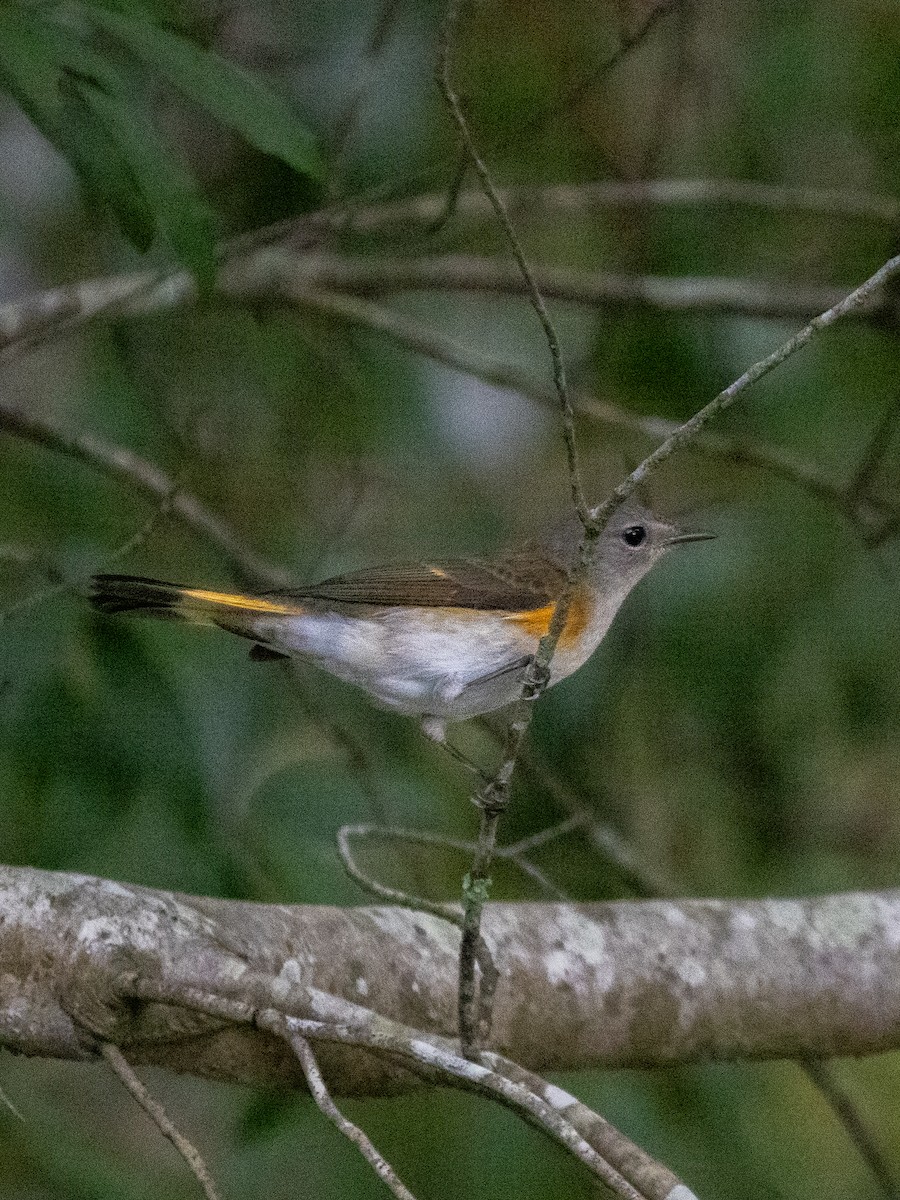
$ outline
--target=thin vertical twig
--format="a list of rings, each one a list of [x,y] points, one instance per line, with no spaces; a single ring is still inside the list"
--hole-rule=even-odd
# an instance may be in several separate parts
[[[337,197],[349,144],[358,123],[363,104],[371,88],[373,68],[384,51],[389,41],[397,20],[401,6],[400,0],[381,0],[371,33],[363,49],[357,72],[357,82],[348,99],[338,115],[331,135],[329,173],[327,184],[328,195],[332,200]]]
[[[603,526],[596,523],[588,506],[582,482],[573,409],[558,335],[505,205],[474,142],[459,94],[453,86],[451,65],[459,14],[459,0],[449,0],[440,32],[436,78],[463,147],[504,232],[544,334],[551,357],[553,383],[561,411],[572,502],[584,530],[577,569],[556,606],[547,636],[540,642],[537,655],[527,667],[521,698],[509,723],[505,756],[493,779],[480,788],[474,798],[480,814],[477,848],[463,886],[463,919],[459,963],[458,1003],[460,1039],[465,1056],[476,1057],[481,1034],[490,1027],[490,996],[497,976],[482,970],[480,982],[476,974],[477,965],[492,962],[489,950],[481,936],[481,919],[490,889],[490,868],[496,845],[499,821],[508,804],[516,760],[531,719],[532,703],[549,683],[549,664],[564,625],[577,573],[587,568],[594,542]]]
[[[398,1200],[416,1200],[414,1194],[405,1186],[391,1166],[361,1129],[347,1118],[336,1105],[328,1089],[309,1041],[297,1033],[290,1033],[288,1040],[301,1066],[313,1099],[320,1110],[357,1149],[379,1178]]]
[[[810,1057],[802,1060],[802,1068],[834,1113],[883,1192],[886,1200],[900,1200],[900,1188],[881,1150],[853,1100],[836,1078],[834,1071],[825,1060]]]
[[[219,1195],[205,1162],[197,1149],[175,1126],[160,1103],[152,1097],[118,1047],[107,1042],[102,1048],[103,1057],[132,1097],[154,1122],[160,1131],[173,1145],[196,1178],[208,1200],[220,1200]]]
[[[510,219],[506,207],[474,142],[459,96],[453,85],[451,70],[453,49],[459,14],[459,0],[450,0],[446,10],[439,40],[437,82],[458,132],[460,140],[502,228],[526,285],[530,302],[537,315],[550,351],[554,384],[562,413],[569,473],[573,502],[583,525],[591,525],[591,517],[583,491],[574,424],[574,413],[569,394],[565,368],[558,336],[519,239]]]

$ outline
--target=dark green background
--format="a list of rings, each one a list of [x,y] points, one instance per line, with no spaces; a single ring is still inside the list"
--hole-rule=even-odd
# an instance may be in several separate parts
[[[574,678],[541,701],[531,734],[536,752],[654,865],[692,895],[780,895],[892,886],[898,877],[900,760],[896,546],[870,550],[843,515],[796,485],[721,458],[684,454],[670,462],[647,498],[664,513],[690,513],[720,538],[670,557],[633,595],[599,654]],[[470,836],[476,824],[465,777],[403,719],[373,711],[358,693],[308,670],[294,676],[247,662],[246,645],[215,633],[98,618],[73,588],[13,614],[0,627],[0,831],[5,862],[86,872],[190,892],[280,901],[364,902],[338,865],[333,834],[342,822],[380,820]],[[133,448],[197,491],[252,547],[304,580],[380,560],[490,549],[539,528],[567,505],[561,428],[549,413],[416,359],[383,337],[284,310],[206,302],[198,309],[96,326],[47,346],[3,369],[4,397]],[[892,3],[757,5],[736,2],[678,5],[626,61],[569,109],[558,105],[649,13],[646,5],[487,4],[467,15],[457,69],[477,137],[499,182],[542,183],[662,175],[722,177],[895,193],[898,168],[900,7]],[[454,139],[431,78],[440,5],[403,4],[382,57],[365,55],[376,5],[281,3],[260,10],[177,6],[184,33],[276,79],[324,150],[351,90],[372,76],[333,188],[339,197],[445,189],[454,172]],[[879,1194],[835,1119],[797,1066],[780,1063],[566,1076],[564,1083],[681,1173],[704,1200],[859,1200]],[[534,261],[662,274],[719,275],[851,287],[896,250],[896,229],[871,221],[720,206],[517,216]],[[233,582],[222,556],[167,517],[126,560],[113,555],[150,515],[148,502],[85,466],[5,436],[0,439],[0,604],[11,609],[61,575],[75,581],[106,567],[213,585]],[[0,1083],[25,1120],[0,1107],[0,1195],[16,1199],[193,1197],[196,1183],[103,1068],[3,1059]],[[685,419],[797,323],[553,305],[573,379],[608,400],[638,412]],[[146,1073],[153,1086],[204,1150],[226,1197],[378,1197],[382,1187],[308,1101]],[[507,1114],[455,1094],[347,1104],[419,1197],[571,1197],[594,1195],[586,1174]],[[749,393],[719,428],[792,451],[836,480],[849,480],[878,421],[898,399],[896,335],[858,323],[836,329]],[[0,110],[0,246],[3,299],[136,265],[142,260],[96,203],[86,205],[69,169],[9,100]],[[207,116],[101,40],[96,45],[147,91],[167,152],[192,170],[222,233],[240,232],[312,205],[323,189]],[[545,342],[524,299],[427,294],[384,301],[502,361],[549,374]],[[836,1067],[898,1169],[900,1060],[887,1056]],[[619,874],[575,835],[537,856],[560,885],[582,899],[628,895]],[[652,445],[582,419],[579,429],[590,493],[599,500]],[[384,878],[454,897],[466,864],[454,855],[376,852],[366,862]],[[357,241],[358,253],[506,252],[496,227],[457,220],[435,236]],[[503,832],[511,841],[565,816],[541,790],[521,785]],[[896,501],[897,446],[890,444],[873,486]],[[491,744],[476,730],[459,729],[459,742],[488,762]],[[513,873],[498,873],[497,896],[533,895]],[[158,236],[150,261],[172,259]]]

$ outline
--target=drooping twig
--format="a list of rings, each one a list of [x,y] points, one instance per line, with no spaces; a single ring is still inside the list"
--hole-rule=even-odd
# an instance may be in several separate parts
[[[0,430],[86,463],[105,474],[124,481],[130,486],[159,501],[171,498],[171,510],[186,526],[200,533],[223,552],[247,582],[264,582],[271,586],[285,586],[291,581],[286,573],[261,558],[245,544],[193,494],[181,487],[162,470],[125,447],[109,442],[90,434],[70,433],[49,418],[36,416],[4,401],[0,401]]]
[[[495,387],[515,391],[543,405],[556,407],[556,393],[519,368],[497,361],[437,331],[424,326],[398,311],[359,297],[297,287],[291,297],[298,305],[331,315],[388,336],[415,353],[419,353],[460,372],[474,376]],[[776,474],[834,505],[852,519],[857,521],[875,511],[879,514],[878,532],[886,521],[900,519],[900,512],[892,506],[889,497],[867,497],[862,511],[849,494],[845,486],[830,479],[816,466],[798,459],[779,447],[740,437],[732,437],[707,430],[690,442],[690,450],[723,457]],[[571,392],[575,411],[594,421],[656,440],[668,437],[679,428],[678,422],[634,413],[579,389]]]
[[[312,1097],[319,1109],[358,1150],[377,1175],[398,1200],[417,1200],[412,1192],[405,1186],[389,1163],[379,1152],[365,1133],[345,1116],[335,1103],[326,1085],[314,1053],[308,1040],[298,1033],[289,1033],[288,1040],[301,1066]]]
[[[356,838],[380,837],[417,844],[433,845],[462,850],[469,850],[472,844],[423,831],[406,830],[387,826],[358,824],[341,826],[336,836],[339,855],[347,874],[366,891],[384,901],[427,912],[460,927],[462,920],[460,904],[454,902],[436,901],[386,885],[365,872],[358,864],[352,848],[352,841]]]
[[[499,1055],[485,1056],[485,1062],[470,1060],[460,1055],[449,1041],[411,1029],[339,998],[305,989],[307,1005],[320,1014],[311,1018],[288,1015],[280,1007],[255,1007],[241,1000],[188,986],[168,986],[152,979],[134,982],[133,991],[137,997],[173,1004],[232,1022],[250,1023],[289,1041],[295,1037],[368,1049],[390,1056],[429,1081],[459,1087],[505,1105],[557,1141],[623,1200],[690,1200],[694,1195],[663,1166],[652,1189],[634,1183],[612,1164],[565,1112],[572,1098],[542,1081],[538,1092],[522,1081],[528,1073]],[[616,1130],[620,1143],[619,1155],[624,1167],[654,1161]]]
[[[105,1043],[102,1047],[102,1054],[107,1063],[133,1098],[154,1122],[160,1131],[173,1145],[196,1178],[208,1200],[219,1200],[219,1195],[205,1162],[197,1149],[176,1127],[161,1104],[151,1096],[119,1048],[111,1043]]]

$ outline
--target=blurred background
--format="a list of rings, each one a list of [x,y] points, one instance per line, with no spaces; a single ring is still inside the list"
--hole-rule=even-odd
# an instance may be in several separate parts
[[[540,701],[531,732],[531,753],[558,784],[555,790],[522,773],[504,832],[509,841],[551,826],[585,805],[684,895],[782,895],[893,886],[900,847],[900,627],[897,615],[898,339],[891,313],[840,325],[753,389],[715,428],[722,441],[672,458],[644,500],[720,535],[664,562],[632,596],[605,644],[581,672]],[[804,295],[849,291],[898,249],[900,4],[880,2],[754,5],[741,0],[553,4],[506,0],[464,8],[455,72],[477,140],[498,184],[524,187],[513,215],[531,261],[593,278],[599,271],[682,280],[683,305],[550,302],[574,384],[631,415],[682,421],[804,322]],[[245,644],[211,631],[104,619],[89,611],[82,585],[93,570],[121,570],[208,585],[235,583],[234,564],[215,546],[123,481],[9,433],[0,433],[0,828],[4,862],[91,873],[169,889],[269,901],[365,903],[338,863],[334,833],[343,822],[376,821],[470,837],[476,826],[465,774],[403,718],[375,711],[356,691],[312,671],[249,663]],[[300,583],[378,561],[492,550],[537,531],[565,510],[569,495],[561,428],[553,407],[438,364],[387,335],[318,310],[205,296],[197,306],[93,324],[16,356],[1,369],[0,401],[137,452],[205,501],[246,546]],[[360,208],[449,190],[458,170],[457,142],[433,80],[440,4],[267,0],[264,5],[145,5],[147,17],[266,77],[310,139],[309,171],[298,171],[90,26],[89,5],[58,6],[65,23],[122,73],[218,236],[232,236],[331,202]],[[704,1200],[883,1196],[825,1102],[796,1064],[778,1063],[571,1075],[560,1080],[680,1173]],[[19,1060],[0,1056],[0,1085],[22,1117],[0,1104],[0,1194],[11,1199],[193,1197],[196,1182],[104,1068]],[[89,198],[10,70],[0,107],[0,301],[14,304],[41,289],[179,259],[200,270],[204,235],[184,237],[185,214],[151,203],[158,236],[129,243],[113,213]],[[595,1194],[583,1171],[507,1113],[453,1093],[346,1104],[419,1197],[555,1198]],[[299,1177],[322,1200],[383,1195],[380,1184],[304,1096],[249,1091],[146,1071],[146,1079],[205,1153],[225,1196],[294,1197]],[[547,386],[548,349],[526,299],[496,290],[372,287],[366,300]],[[453,254],[506,266],[510,258],[496,223],[463,204],[437,230],[412,217],[330,239],[328,252],[373,265]],[[801,188],[790,201],[557,205],[539,200],[545,186],[677,177]],[[835,1067],[900,1177],[900,1057],[886,1056]],[[549,842],[534,858],[564,890],[584,900],[635,895],[631,881],[579,831]],[[582,414],[577,422],[589,493],[599,501],[659,440]],[[459,894],[463,856],[377,843],[363,857],[378,878],[444,898]],[[697,303],[698,276],[772,289],[771,305]],[[475,725],[455,730],[457,744],[486,764],[497,754],[489,733]],[[535,898],[534,884],[499,868],[495,896]]]

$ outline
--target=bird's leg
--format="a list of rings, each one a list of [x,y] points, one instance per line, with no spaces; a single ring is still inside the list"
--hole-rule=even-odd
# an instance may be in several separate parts
[[[456,761],[465,767],[469,772],[473,774],[484,784],[489,783],[489,777],[461,751],[447,739],[446,720],[435,716],[423,716],[420,722],[421,729],[425,737],[434,743],[439,745]]]

